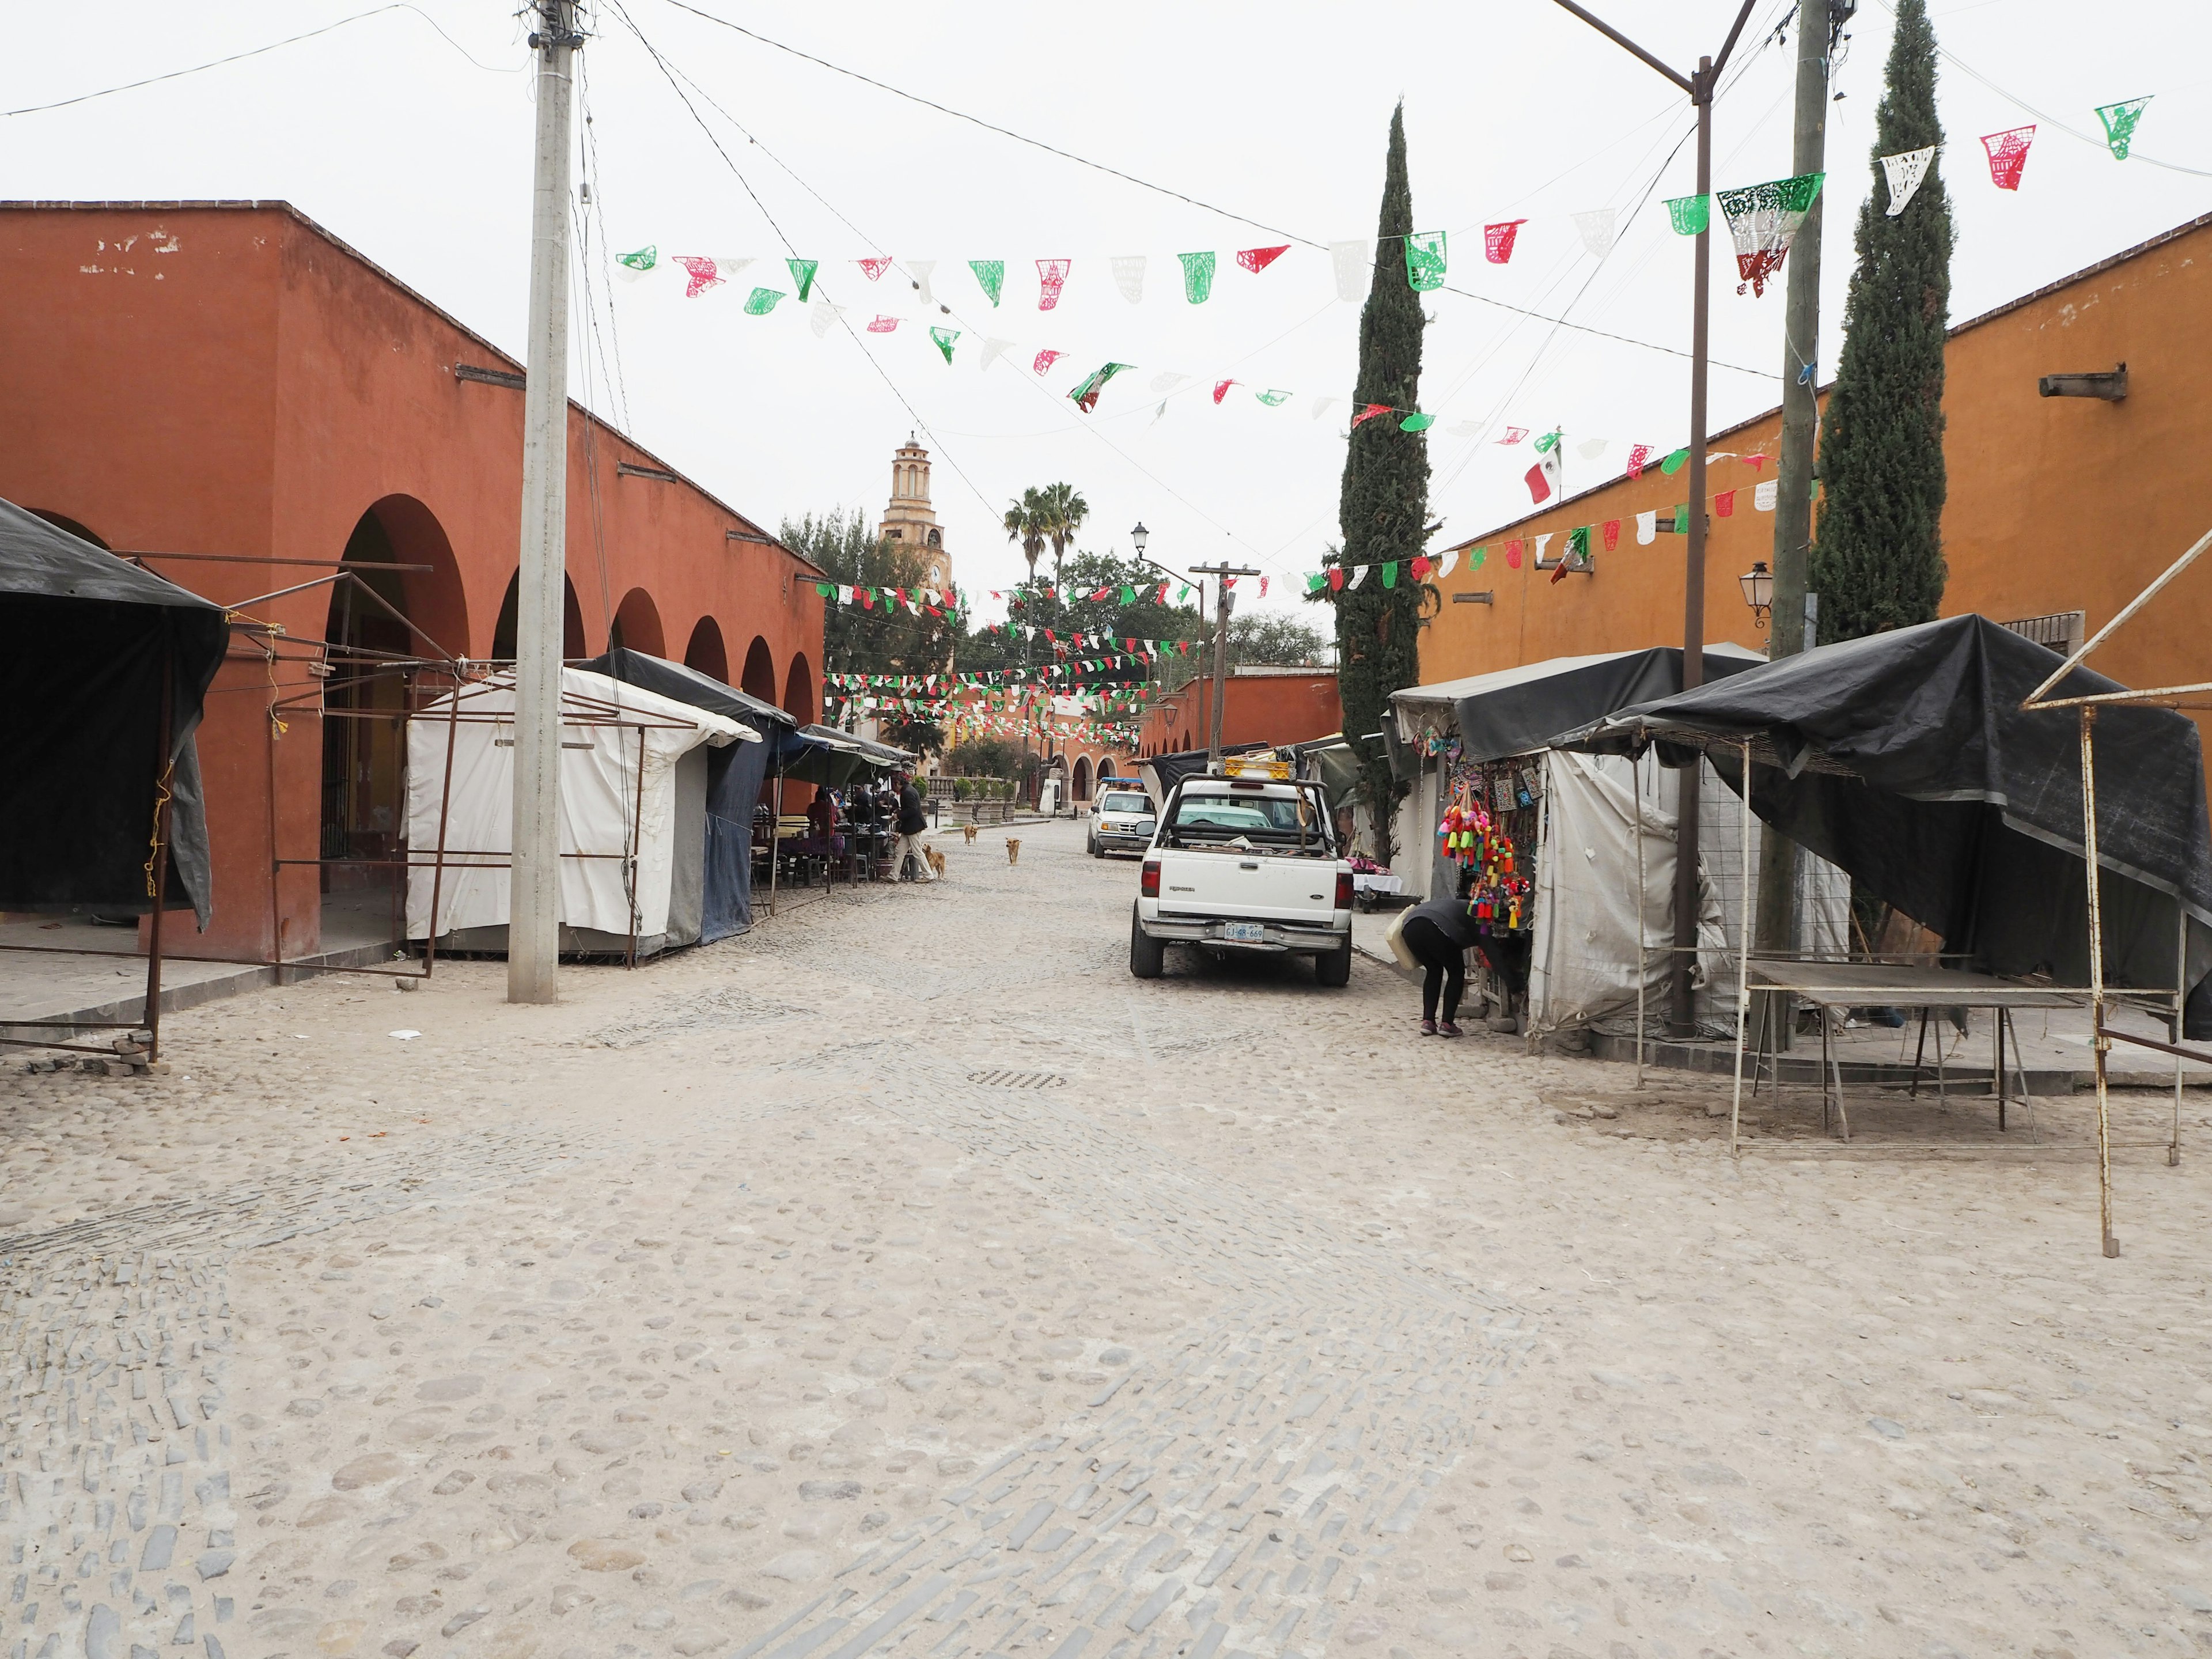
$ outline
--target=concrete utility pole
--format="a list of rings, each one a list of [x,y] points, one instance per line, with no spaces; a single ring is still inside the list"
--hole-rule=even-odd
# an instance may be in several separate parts
[[[560,693],[564,613],[568,232],[574,54],[584,38],[576,30],[575,0],[534,0],[530,46],[538,58],[518,610],[507,1000],[516,1003],[551,1003],[556,1000],[559,913],[559,823]]]
[[[1209,743],[1209,765],[1218,763],[1221,758],[1223,726],[1225,702],[1226,654],[1229,624],[1233,605],[1233,591],[1228,585],[1230,578],[1260,575],[1256,568],[1229,566],[1224,562],[1212,566],[1194,565],[1192,574],[1212,574],[1217,579],[1216,617],[1212,698]]]
[[[1688,471],[1689,517],[1681,681],[1685,691],[1702,684],[1706,542],[1709,523],[1705,503],[1711,251],[1710,202],[1706,225],[1695,235]],[[1690,1037],[1695,1031],[1693,975],[1697,951],[1699,764],[1682,773],[1679,793],[1669,1012],[1670,1033],[1679,1038]],[[1711,198],[1711,106],[1717,83],[1747,21],[1754,0],[1744,0],[1717,57],[1701,57],[1695,75],[1685,76],[1572,0],[1557,2],[1689,94],[1697,118],[1696,193]]]
[[[1823,193],[1810,206],[1792,244],[1787,274],[1783,408],[1772,560],[1774,580],[1770,622],[1770,659],[1795,654],[1818,642],[1807,635],[1812,476],[1815,458]],[[1855,11],[1856,0],[1799,0],[1792,174],[1825,172],[1825,135],[1832,61],[1839,31]],[[1796,845],[1783,835],[1763,835],[1757,906],[1757,947],[1763,954],[1788,954],[1796,951]],[[1785,997],[1762,997],[1760,1021],[1779,1020],[1773,1041],[1781,1048],[1790,1047]]]

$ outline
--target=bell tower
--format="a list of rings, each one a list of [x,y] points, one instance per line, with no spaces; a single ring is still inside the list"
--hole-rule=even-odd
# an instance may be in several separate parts
[[[922,553],[927,562],[925,586],[942,591],[951,586],[950,561],[931,501],[929,455],[911,433],[908,442],[895,451],[891,497],[878,532],[880,538]]]

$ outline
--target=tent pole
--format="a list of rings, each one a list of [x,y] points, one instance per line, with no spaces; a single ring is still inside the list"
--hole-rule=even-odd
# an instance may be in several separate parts
[[[1645,928],[1647,892],[1643,826],[1643,799],[1641,793],[1641,754],[1632,757],[1633,819],[1638,872],[1637,913],[1638,945],[1636,1056],[1635,1089],[1640,1091],[1644,1085],[1648,966],[1648,950]]]
[[[2174,1009],[2170,1041],[2178,1047],[2185,1042],[2184,1022],[2185,1011],[2187,915],[2177,890],[2177,947]],[[2174,1062],[2173,1104],[2171,1137],[2166,1156],[2169,1167],[2178,1166],[2180,1160],[2179,1121],[2184,1081],[2182,1057],[2177,1053]]]
[[[423,977],[429,978],[434,967],[435,941],[439,932],[453,775],[461,684],[457,672],[450,694],[448,726],[436,846],[434,856],[434,875],[430,908],[427,924]]]
[[[1751,750],[1747,738],[1741,745],[1741,822],[1739,848],[1741,887],[1738,1013],[1731,1118],[1731,1154],[1737,1154],[1742,1092],[1743,1059],[1749,1006],[1748,963],[1752,930],[1752,885],[1750,849],[1750,823]]]
[[[2102,1253],[2106,1258],[2117,1258],[2121,1251],[2112,1228],[2107,1062],[2111,1040],[2104,1035],[2106,1018],[2101,931],[2101,914],[2094,769],[2094,731],[2096,707],[2084,704],[2079,710],[2089,963],[2092,999],[2094,1072],[2097,1108]]]
[[[780,859],[779,838],[781,824],[781,810],[784,791],[784,766],[779,755],[775,792],[772,801],[769,844],[771,874],[769,908],[769,915],[771,919],[775,916]]]
[[[640,748],[634,817],[626,867],[629,920],[629,934],[626,967],[633,970],[636,965],[640,915],[638,893],[638,877],[641,857],[641,823],[643,780],[647,738],[646,726],[638,726]]]
[[[159,1058],[163,917],[174,764],[173,757],[174,650],[173,641],[165,650],[155,763],[155,805],[152,835],[152,858],[149,887],[153,903],[149,931],[148,968],[143,1018],[149,1032],[147,1059],[149,1064]]]

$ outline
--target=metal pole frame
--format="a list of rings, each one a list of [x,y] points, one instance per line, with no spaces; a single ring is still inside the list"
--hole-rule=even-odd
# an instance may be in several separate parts
[[[1743,1060],[1750,1000],[1748,967],[1753,926],[1753,888],[1750,851],[1751,745],[1747,738],[1741,744],[1741,805],[1740,880],[1742,903],[1739,923],[1739,978],[1730,1139],[1731,1156],[1738,1156],[1742,1085]]]
[[[2107,1062],[2111,1040],[2106,1034],[2106,1009],[2094,780],[2094,731],[2097,710],[2094,705],[2083,705],[2079,710],[2087,899],[2088,962],[2092,993],[2094,1076],[2096,1097],[2102,1254],[2108,1259],[2118,1259],[2121,1250],[2112,1226],[2110,1127]]]
[[[1632,757],[1634,839],[1637,861],[1637,928],[1638,932],[1635,1088],[1640,1091],[1644,1085],[1648,956],[1645,916],[1648,891],[1643,826],[1643,801],[1641,793],[1641,750]]]
[[[159,1059],[163,931],[167,867],[169,862],[174,760],[173,684],[175,666],[173,641],[164,648],[155,775],[155,790],[149,894],[153,902],[149,929],[148,967],[143,1018],[148,1033],[147,1060],[149,1064]]]

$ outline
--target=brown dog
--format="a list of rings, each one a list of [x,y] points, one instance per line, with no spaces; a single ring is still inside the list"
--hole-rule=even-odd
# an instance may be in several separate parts
[[[945,855],[936,851],[933,848],[925,844],[923,851],[935,878],[942,880],[946,874],[946,860]]]
[[[1018,865],[1022,842],[1019,838],[1008,837],[1006,843],[1010,865]]]
[[[962,826],[966,844],[972,846],[975,840],[978,833],[977,826],[971,823]]]

